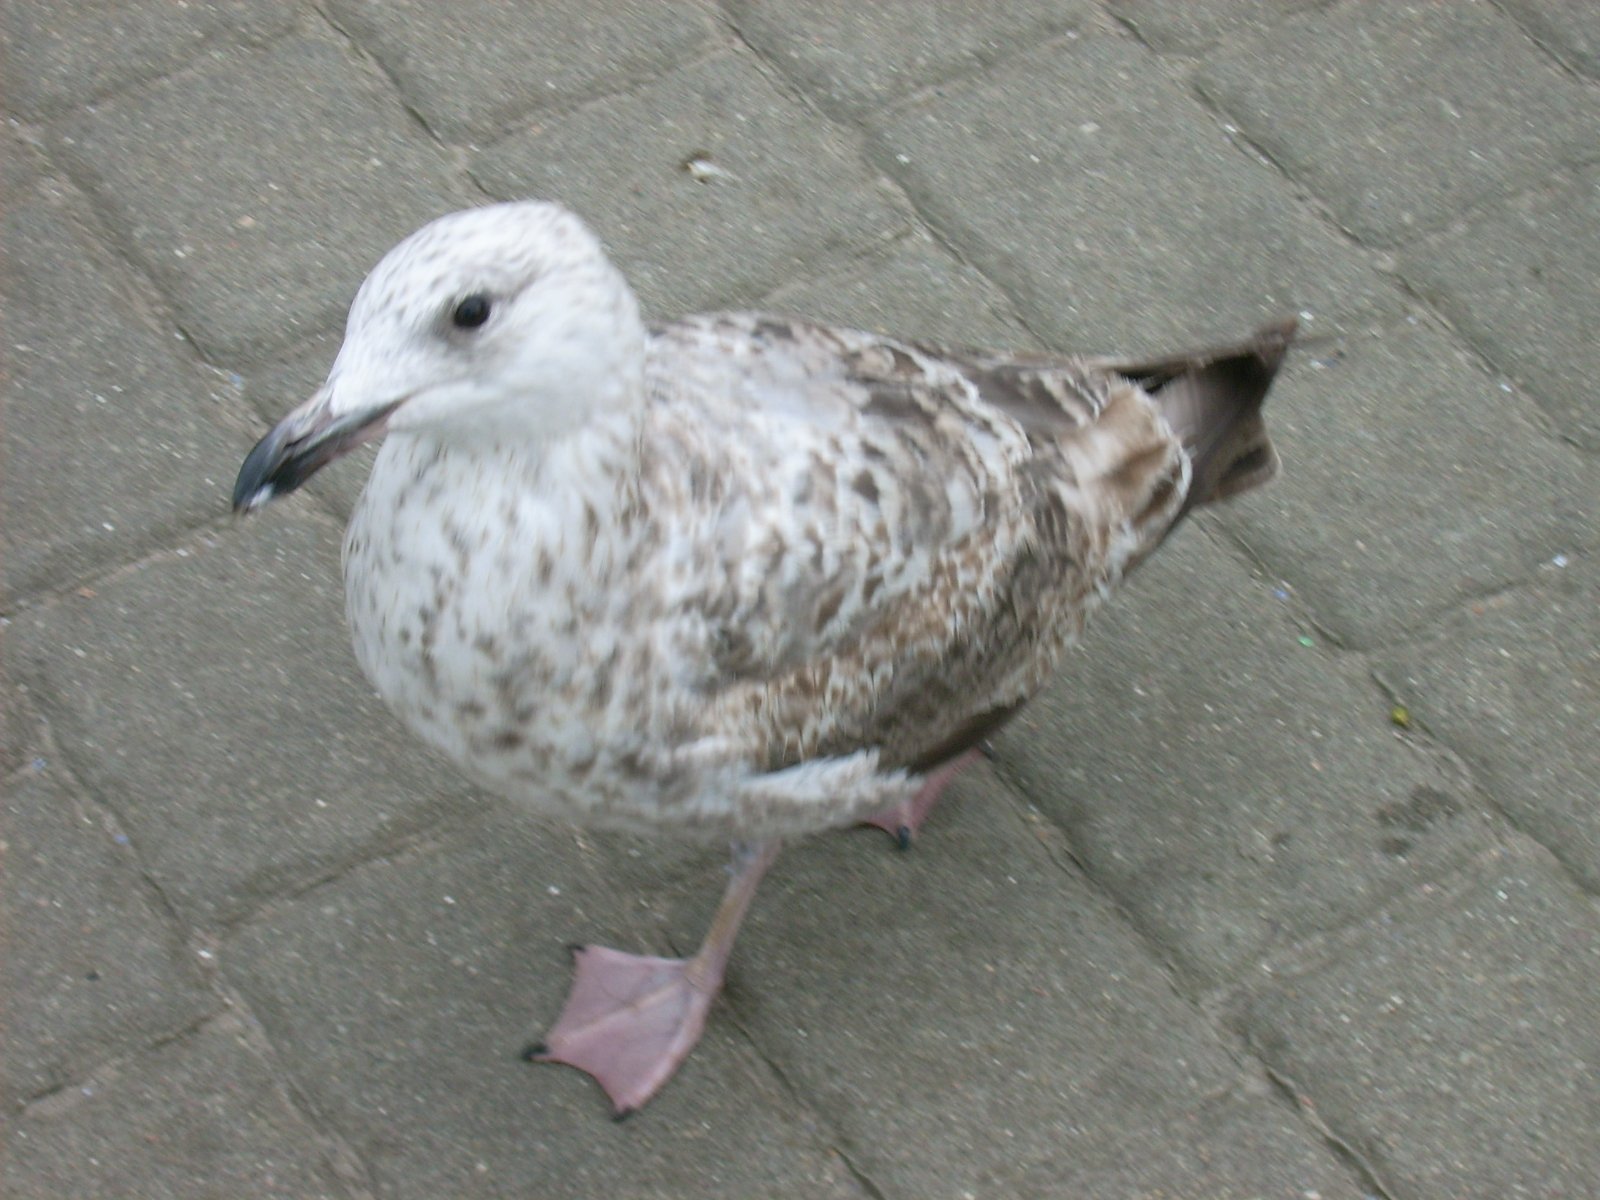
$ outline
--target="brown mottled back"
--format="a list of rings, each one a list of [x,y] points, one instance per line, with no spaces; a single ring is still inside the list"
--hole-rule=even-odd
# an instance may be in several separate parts
[[[1244,346],[1142,363],[955,353],[802,322],[734,314],[675,323],[655,333],[676,376],[662,382],[658,411],[665,426],[714,420],[736,430],[739,458],[705,466],[733,484],[723,503],[743,515],[724,535],[751,571],[735,581],[722,576],[698,603],[715,616],[725,671],[712,707],[715,726],[756,735],[769,771],[876,746],[884,766],[924,771],[988,736],[1038,688],[1091,612],[1130,567],[1156,548],[1187,508],[1264,480],[1277,464],[1259,417],[1260,402],[1292,334],[1290,325],[1264,331]],[[744,347],[739,377],[711,377],[730,357],[730,343]],[[681,386],[700,396],[694,411],[675,411]],[[696,440],[688,428],[674,443],[691,456]],[[707,396],[727,396],[725,410],[705,412]]]

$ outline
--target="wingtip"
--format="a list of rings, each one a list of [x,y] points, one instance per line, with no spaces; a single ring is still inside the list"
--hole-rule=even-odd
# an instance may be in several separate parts
[[[1300,320],[1299,316],[1290,316],[1262,326],[1257,330],[1254,339],[1259,357],[1271,368],[1275,370],[1286,355],[1291,346],[1299,340]]]

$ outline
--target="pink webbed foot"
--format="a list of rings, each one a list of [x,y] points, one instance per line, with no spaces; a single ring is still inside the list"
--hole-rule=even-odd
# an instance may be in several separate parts
[[[734,940],[759,882],[779,851],[778,841],[735,846],[731,878],[700,949],[689,959],[638,956],[603,947],[574,946],[575,978],[561,1014],[544,1041],[527,1047],[522,1054],[527,1061],[563,1063],[587,1072],[601,1085],[613,1103],[615,1117],[621,1119],[650,1100],[671,1078],[701,1038],[712,1001],[722,985]]]
[[[861,823],[882,829],[893,837],[901,850],[909,849],[917,833],[945,789],[964,767],[985,750],[971,750],[943,764],[927,776],[915,795],[908,800],[865,819]]]
[[[689,969],[692,960],[632,955],[605,947],[579,946],[574,947],[575,979],[560,1016],[544,1041],[528,1047],[523,1056],[529,1061],[562,1063],[587,1072],[601,1085],[611,1101],[618,1120],[653,1098],[683,1063],[703,1033],[709,1008],[722,979],[695,979]]]

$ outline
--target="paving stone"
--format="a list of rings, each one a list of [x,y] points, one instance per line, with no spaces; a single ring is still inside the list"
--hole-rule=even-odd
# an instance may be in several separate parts
[[[1165,347],[1218,337],[1235,338],[1264,319],[1310,310],[1314,329],[1340,326],[1367,314],[1398,311],[1400,298],[1359,253],[1312,216],[1277,172],[1238,149],[1193,98],[1164,80],[1154,56],[1122,39],[1094,38],[1029,56],[874,120],[876,156],[904,184],[921,212],[979,269],[1006,289],[1034,330],[1062,348],[1095,350]]]
[[[1593,335],[1599,315],[1592,281],[1600,274],[1600,246],[1593,235],[1600,222],[1600,172],[1590,171],[1568,185],[1524,197],[1471,225],[1418,245],[1401,259],[1401,272],[1410,285],[1437,305],[1457,328],[1496,365],[1523,384],[1564,434],[1590,450],[1600,450],[1600,407],[1594,402],[1594,380],[1600,373],[1600,353]]]
[[[1196,985],[1209,986],[1235,978],[1270,946],[1348,922],[1396,891],[1441,872],[1483,843],[1485,832],[1475,797],[1449,763],[1396,735],[1382,696],[1360,669],[1299,640],[1307,636],[1291,602],[1275,598],[1273,584],[1250,576],[1198,527],[1177,532],[1103,612],[1050,686],[999,738],[1000,766],[1040,810],[1064,829],[1077,859]]]
[[[212,43],[263,40],[287,31],[294,21],[294,5],[287,0],[194,0],[176,5],[169,0],[121,0],[113,6],[101,0],[9,0],[3,29],[6,63],[6,105],[14,111],[31,117],[83,104],[112,90],[170,71]]]
[[[1327,0],[1109,0],[1108,8],[1118,18],[1133,28],[1142,40],[1158,49],[1197,52],[1215,44],[1221,37],[1244,31],[1255,32],[1295,13],[1326,4]]]
[[[1370,646],[1413,632],[1443,609],[1526,576],[1555,554],[1596,541],[1595,513],[1600,512],[1600,475],[1579,453],[1537,430],[1525,399],[1502,388],[1446,337],[1423,326],[1406,326],[1378,338],[1353,340],[1329,355],[1300,357],[1269,403],[1269,424],[1285,463],[1283,474],[1249,506],[1218,510],[1261,559],[1298,588],[1319,622],[1347,645]]]
[[[977,272],[957,261],[924,233],[917,232],[828,276],[784,286],[760,302],[764,309],[872,330],[918,341],[952,345],[979,345],[996,348],[1037,348],[1003,293]]]
[[[288,1102],[261,1058],[241,1041],[239,1019],[225,1014],[196,1032],[101,1073],[98,1077],[32,1106],[8,1133],[4,1155],[0,1155],[0,1191],[10,1200],[87,1200],[110,1196],[122,1200],[167,1200],[174,1197],[251,1197],[308,1200],[349,1196],[317,1149],[314,1134]]]
[[[739,946],[728,1006],[788,1082],[837,1127],[852,1163],[887,1197],[1131,1194],[1130,1179],[1178,1194],[1234,1194],[1224,1181],[1257,1187],[1277,1176],[1338,1196],[1343,1170],[1294,1122],[1254,1130],[1216,1128],[1214,1175],[1199,1164],[1192,1125],[1208,1125],[1207,1108],[1240,1086],[1242,1070],[1200,1012],[1182,1000],[1135,932],[1059,850],[1047,824],[1026,818],[1018,801],[986,767],[976,767],[952,790],[910,854],[898,854],[878,831],[862,830],[813,838],[787,853],[758,897]],[[1129,1165],[1128,1133],[1138,1128],[1166,1131],[1140,1146],[1141,1165]],[[700,880],[698,912],[673,940],[692,942],[703,919],[706,883]],[[1215,1193],[1196,1189],[1196,1178],[1219,1184]]]
[[[1372,244],[1394,245],[1485,201],[1525,190],[1561,164],[1592,160],[1600,153],[1593,133],[1600,116],[1600,98],[1551,63],[1492,5],[1482,0],[1443,4],[1369,2],[1332,8],[1282,23],[1252,42],[1236,45],[1207,64],[1196,80],[1204,93],[1240,123],[1246,134],[1296,178],[1310,184],[1344,226]]]
[[[603,100],[501,142],[476,158],[473,172],[500,198],[535,197],[562,201],[594,224],[651,313],[662,315],[751,302],[792,278],[815,274],[909,228],[887,188],[856,156],[854,148],[777,88],[747,55],[739,52],[685,67],[633,93]],[[693,159],[723,173],[697,180],[687,165]]]
[[[1600,739],[1594,736],[1600,716],[1600,570],[1592,556],[1542,570],[1533,586],[1485,599],[1456,614],[1436,638],[1376,657],[1385,682],[1411,706],[1420,721],[1468,762],[1484,786],[1519,828],[1537,838],[1591,889],[1600,894],[1600,806],[1595,805],[1600,768]]]
[[[990,62],[1016,49],[1030,47],[1082,24],[1091,9],[1088,4],[1046,0],[1010,0],[978,5],[961,0],[940,0],[933,4],[911,0],[863,4],[840,0],[796,6],[753,0],[732,0],[728,9],[742,36],[802,82],[808,92],[835,113],[851,117],[882,105],[923,84]]]
[[[268,895],[306,883],[371,849],[477,803],[452,769],[421,751],[365,684],[347,644],[338,569],[339,530],[328,519],[296,512],[291,504],[218,537],[206,534],[172,555],[104,584],[89,598],[71,598],[21,617],[13,628],[15,666],[53,727],[75,774],[122,819],[148,872],[185,919],[201,927],[236,918]]]
[[[390,246],[428,219],[462,205],[468,194],[452,181],[444,161],[377,74],[344,46],[296,36],[258,51],[211,53],[189,71],[116,97],[59,130],[56,143],[118,233],[170,297],[182,325],[211,360],[235,364],[337,323],[365,273]],[[184,163],[184,187],[173,187],[173,162]]]
[[[1589,7],[1566,0],[1502,0],[1503,7],[1539,42],[1573,68],[1595,78],[1600,78],[1600,26]]]
[[[675,64],[709,42],[713,29],[709,12],[696,4],[634,3],[610,6],[602,19],[587,0],[546,0],[534,11],[498,0],[469,0],[444,6],[424,0],[331,0],[329,11],[335,21],[377,57],[433,131],[455,140],[495,131],[520,114],[552,106],[566,106],[595,95],[628,87]]]
[[[0,1097],[8,1105],[60,1086],[98,1062],[186,1028],[219,1005],[156,895],[139,876],[138,865],[126,849],[118,848],[100,816],[75,800],[58,785],[52,765],[44,760],[38,770],[26,770],[5,784],[0,836],[5,871],[0,876],[0,928],[4,929],[6,949],[0,969],[0,1025],[5,1052],[0,1068]]]
[[[620,1125],[607,1120],[608,1105],[592,1080],[571,1069],[523,1064],[517,1053],[556,1018],[571,975],[564,942],[578,937],[641,950],[639,924],[604,869],[606,839],[580,837],[509,807],[425,852],[369,864],[266,913],[226,942],[220,956],[226,975],[247,998],[298,1086],[368,1168],[382,1196],[423,1200],[444,1196],[646,1197],[795,1195],[841,1197],[863,1194],[808,1113],[795,1104],[719,1008],[692,1059],[649,1108]]]
[[[1164,1124],[1126,1127],[1121,1138],[1087,1146],[1072,1138],[1033,1162],[1008,1162],[980,1180],[972,1195],[1041,1200],[1063,1197],[1135,1197],[1139,1200],[1176,1200],[1180,1198],[1278,1197],[1325,1200],[1376,1200],[1356,1183],[1355,1175],[1336,1166],[1305,1120],[1275,1100],[1248,1093],[1236,1093],[1205,1104]]]
[[[1460,886],[1429,888],[1380,915],[1324,963],[1282,969],[1240,1008],[1240,1021],[1256,1048],[1377,1171],[1392,1195],[1476,1198],[1589,1196],[1600,1173],[1600,1141],[1594,1137],[1595,1113],[1600,1110],[1600,1021],[1593,999],[1600,990],[1600,914],[1592,901],[1567,884],[1549,856],[1524,842],[1487,860]]]
[[[219,514],[220,474],[247,447],[242,428],[227,418],[224,380],[194,363],[171,328],[163,329],[146,313],[127,275],[82,235],[83,208],[58,181],[46,179],[13,194],[1,218],[9,268],[4,277],[6,320],[5,420],[0,427],[6,461],[5,552],[0,557],[0,594],[8,600],[64,582],[102,564],[135,557],[148,545]]]

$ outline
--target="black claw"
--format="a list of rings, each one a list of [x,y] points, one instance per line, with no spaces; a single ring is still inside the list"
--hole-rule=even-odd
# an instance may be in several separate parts
[[[612,1114],[611,1118],[614,1122],[619,1123],[625,1120],[638,1110],[631,1108],[625,1108],[615,1109]]]
[[[977,748],[980,754],[986,759],[992,762],[997,760],[998,756],[996,749],[990,741],[986,739],[978,743]]]
[[[587,948],[586,944],[575,942],[568,942],[566,947],[570,954],[575,957],[585,951]]]
[[[547,1055],[549,1051],[547,1044],[542,1041],[537,1041],[530,1044],[523,1049],[520,1056],[523,1061],[533,1062]]]
[[[909,826],[901,825],[897,830],[895,836],[897,846],[900,851],[907,851],[911,848],[913,840],[912,831]]]

